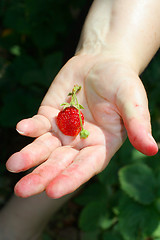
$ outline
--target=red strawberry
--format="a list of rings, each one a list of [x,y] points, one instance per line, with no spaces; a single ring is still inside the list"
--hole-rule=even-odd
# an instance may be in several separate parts
[[[67,106],[64,110],[60,111],[57,117],[57,124],[62,133],[69,136],[77,136],[81,130],[82,129],[80,121],[79,112],[79,110],[76,108],[72,106],[68,107]],[[84,117],[82,113],[83,112],[80,112],[81,114],[82,124],[84,124]]]
[[[57,117],[57,124],[62,133],[69,136],[77,136],[80,132],[80,137],[83,138],[87,138],[89,134],[89,132],[83,128],[84,121],[84,117],[82,111],[81,113],[80,109],[84,108],[79,104],[77,99],[76,94],[81,88],[80,86],[75,85],[71,93],[68,94],[68,96],[71,96],[71,100],[70,103],[65,103],[60,105],[62,106],[63,104],[64,108],[62,111],[60,111]]]

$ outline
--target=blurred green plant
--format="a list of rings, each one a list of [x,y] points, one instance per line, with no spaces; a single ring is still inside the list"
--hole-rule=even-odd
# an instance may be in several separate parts
[[[82,205],[82,210],[79,217],[79,226],[86,235],[87,232],[88,240],[94,231],[96,240],[158,240],[160,237],[160,197],[159,192],[160,185],[159,178],[160,174],[159,161],[159,156],[149,157],[141,154],[131,146],[128,139],[122,148],[121,148],[113,158],[106,169],[96,177],[94,183],[91,182],[77,198],[75,198],[76,203]],[[128,152],[132,153],[128,159]],[[131,150],[126,151],[127,147]]]

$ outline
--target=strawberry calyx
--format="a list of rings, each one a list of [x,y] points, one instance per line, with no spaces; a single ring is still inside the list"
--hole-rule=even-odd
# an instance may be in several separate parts
[[[78,100],[76,94],[81,90],[81,86],[75,85],[73,89],[72,88],[72,92],[69,93],[68,96],[71,96],[71,100],[70,103],[62,103],[61,106],[63,106],[63,110],[64,109],[68,107],[75,107],[79,112],[80,126],[81,124],[80,138],[85,139],[89,136],[89,131],[83,128],[82,120],[81,115],[81,114],[80,110],[85,108],[80,104],[79,105]]]
[[[80,138],[85,139],[89,136],[89,131],[85,129],[82,127],[82,129],[80,133]]]

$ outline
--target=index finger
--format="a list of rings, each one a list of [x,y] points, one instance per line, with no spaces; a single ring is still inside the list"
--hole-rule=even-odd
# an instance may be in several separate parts
[[[21,120],[17,125],[16,128],[18,132],[22,135],[28,136],[31,137],[38,137],[46,133],[47,132],[52,131],[53,127],[55,130],[56,126],[55,121],[55,116],[58,114],[58,110],[49,106],[41,106],[37,115],[35,115],[31,118]]]

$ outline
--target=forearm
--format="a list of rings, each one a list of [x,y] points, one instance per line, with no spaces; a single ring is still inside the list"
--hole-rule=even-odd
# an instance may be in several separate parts
[[[96,54],[101,53],[109,55],[109,54],[113,55],[114,53],[119,58],[130,63],[140,74],[143,70],[150,61],[158,49],[160,44],[160,0],[136,0],[132,1],[126,0],[95,0],[92,5],[90,9],[84,25],[80,41],[78,47],[78,51],[83,52],[87,52],[91,54]]]

